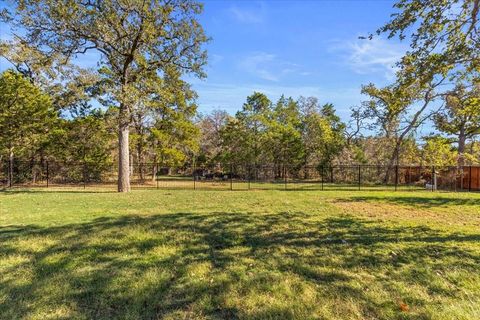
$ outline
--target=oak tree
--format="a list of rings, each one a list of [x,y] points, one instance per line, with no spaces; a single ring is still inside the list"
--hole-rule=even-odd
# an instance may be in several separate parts
[[[59,54],[69,60],[90,50],[96,50],[100,55],[99,63],[109,86],[107,92],[111,100],[118,108],[118,135],[119,153],[118,192],[130,191],[129,168],[129,134],[132,112],[138,98],[144,94],[141,83],[162,74],[166,68],[175,67],[183,73],[190,73],[200,77],[204,75],[202,68],[206,61],[206,54],[202,45],[208,40],[196,18],[202,11],[202,5],[192,0],[155,0],[151,1],[130,0],[18,0],[11,16],[13,26],[24,31],[16,35],[37,50],[54,54]]]

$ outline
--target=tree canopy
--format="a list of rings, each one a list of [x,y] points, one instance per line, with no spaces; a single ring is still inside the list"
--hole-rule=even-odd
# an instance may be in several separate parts
[[[37,51],[55,55],[68,62],[71,58],[95,49],[101,56],[99,63],[101,76],[104,78],[105,94],[109,97],[108,101],[118,107],[119,161],[118,191],[130,191],[129,174],[129,130],[132,115],[139,99],[151,95],[152,83],[160,80],[162,76],[174,69],[180,74],[189,73],[199,76],[204,76],[202,68],[206,61],[206,53],[202,47],[207,40],[201,25],[196,21],[196,16],[201,13],[202,7],[199,3],[190,0],[120,1],[105,0],[99,1],[88,1],[18,0],[14,11],[10,16],[13,26],[24,30],[24,35],[18,37],[31,48]]]
[[[193,0],[91,0],[15,0],[9,10],[2,12],[1,18],[12,26],[13,39],[0,41],[0,55],[13,67],[0,75],[0,161],[33,163],[58,162],[76,164],[75,168],[64,174],[68,181],[99,181],[112,175],[111,170],[118,162],[118,191],[130,190],[130,178],[137,174],[142,182],[150,173],[154,180],[163,169],[204,166],[223,168],[235,165],[270,166],[277,178],[285,175],[286,165],[299,176],[303,167],[326,168],[342,164],[374,164],[387,166],[386,180],[396,165],[407,164],[461,166],[480,163],[479,25],[479,0],[398,0],[389,21],[369,37],[386,36],[408,42],[410,48],[398,62],[394,79],[385,85],[367,83],[360,89],[366,100],[352,107],[350,120],[338,116],[349,106],[331,104],[314,97],[271,96],[259,91],[252,92],[234,115],[220,109],[207,114],[198,114],[197,94],[187,80],[191,76],[203,78],[207,57],[204,45],[209,40],[198,20],[203,5]],[[99,58],[94,68],[86,69],[74,64],[77,57],[94,50]],[[86,177],[84,167],[91,173]]]

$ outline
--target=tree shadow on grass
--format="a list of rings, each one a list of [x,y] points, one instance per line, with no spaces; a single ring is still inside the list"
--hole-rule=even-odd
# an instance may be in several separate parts
[[[55,227],[11,226],[0,227],[0,315],[6,319],[37,317],[110,319],[114,318],[149,319],[209,318],[214,319],[268,319],[341,318],[361,313],[361,317],[383,319],[430,318],[425,308],[431,301],[426,298],[449,299],[458,294],[458,300],[466,289],[447,276],[451,271],[469,277],[477,276],[480,256],[468,246],[480,242],[480,235],[444,233],[425,227],[390,227],[346,216],[334,217],[323,220],[302,212],[261,215],[217,212],[209,214],[180,213],[150,216],[126,216],[96,219],[92,222]],[[408,314],[401,314],[396,301],[399,297],[416,307]],[[401,287],[420,286],[426,293],[404,292]],[[321,313],[317,306],[331,302],[330,316]],[[346,306],[343,311],[334,310],[343,302]],[[356,309],[347,309],[352,300]]]
[[[351,196],[338,198],[338,201],[345,202],[366,202],[391,203],[403,205],[428,208],[439,207],[449,207],[461,205],[464,206],[476,206],[480,207],[480,198],[455,198],[453,195],[448,197],[440,197],[437,195],[426,196],[422,197],[414,196],[396,196],[393,194],[380,197],[378,196]]]

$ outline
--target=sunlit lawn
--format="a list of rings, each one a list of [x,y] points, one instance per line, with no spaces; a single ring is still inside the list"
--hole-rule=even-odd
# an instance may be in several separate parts
[[[129,195],[88,189],[84,190],[21,190],[0,192],[0,318],[7,319],[359,319],[480,319],[480,194],[467,194],[420,192],[334,191],[288,191],[136,190]]]

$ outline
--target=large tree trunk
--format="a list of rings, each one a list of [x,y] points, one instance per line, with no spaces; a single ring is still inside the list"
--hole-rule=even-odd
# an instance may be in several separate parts
[[[118,192],[130,192],[130,173],[129,140],[129,118],[128,114],[125,109],[125,105],[120,107],[119,124],[119,150],[118,183]]]
[[[397,141],[391,157],[389,160],[387,167],[387,169],[385,175],[384,182],[386,185],[390,181],[390,177],[392,173],[394,166],[399,164],[399,158],[398,160],[400,152],[401,144],[402,143]]]

